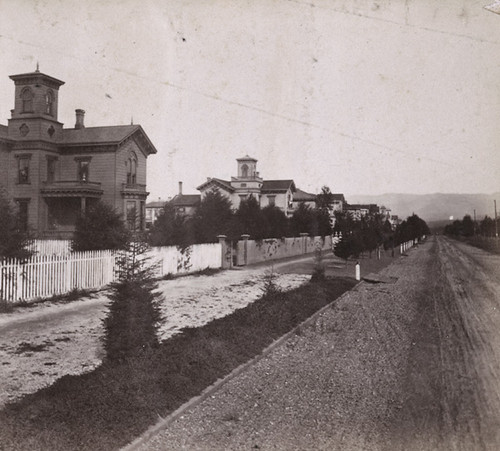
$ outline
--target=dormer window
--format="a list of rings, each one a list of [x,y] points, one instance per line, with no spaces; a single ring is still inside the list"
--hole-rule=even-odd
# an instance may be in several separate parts
[[[53,114],[54,95],[53,92],[49,90],[46,94],[45,98],[46,106],[46,114],[53,116],[54,112]]]
[[[34,95],[31,89],[29,88],[24,88],[21,93],[22,107],[22,112],[24,113],[33,112],[33,101]]]

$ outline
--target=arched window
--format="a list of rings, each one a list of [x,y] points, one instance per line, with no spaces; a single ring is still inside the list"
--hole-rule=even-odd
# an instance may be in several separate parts
[[[137,168],[138,162],[136,154],[132,151],[129,157],[126,161],[127,179],[127,184],[132,185],[136,184],[137,180]]]
[[[247,178],[248,176],[248,169],[249,169],[247,165],[245,164],[244,163],[241,167],[241,175],[243,178]]]
[[[26,87],[28,88],[23,89],[21,93],[22,107],[22,112],[32,112],[33,110],[33,97],[34,97],[33,93],[30,88]]]
[[[45,112],[50,115],[53,115],[53,109],[54,97],[53,92],[49,90],[50,91],[47,91],[45,98],[46,106],[46,110]]]

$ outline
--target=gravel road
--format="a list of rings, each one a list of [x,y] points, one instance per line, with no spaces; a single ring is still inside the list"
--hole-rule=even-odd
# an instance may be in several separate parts
[[[396,282],[381,284],[362,283],[338,300],[309,326],[305,327],[246,371],[229,381],[210,397],[188,411],[138,449],[145,450],[230,450],[259,449],[296,450],[500,450],[500,286],[499,281],[500,257],[439,237],[433,237],[381,272]]]

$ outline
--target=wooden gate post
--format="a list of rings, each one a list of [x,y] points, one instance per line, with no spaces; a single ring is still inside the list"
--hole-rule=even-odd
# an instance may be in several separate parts
[[[228,262],[227,255],[227,244],[226,240],[227,236],[225,235],[218,235],[217,237],[221,246],[221,268],[224,269],[230,267],[230,262]]]

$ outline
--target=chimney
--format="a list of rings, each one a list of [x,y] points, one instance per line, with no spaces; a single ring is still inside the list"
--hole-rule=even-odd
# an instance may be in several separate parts
[[[181,181],[178,182],[179,188],[179,195],[182,195],[182,186],[183,182]]]
[[[83,109],[75,109],[76,117],[75,129],[80,129],[85,128],[84,122],[84,118],[85,112]]]

